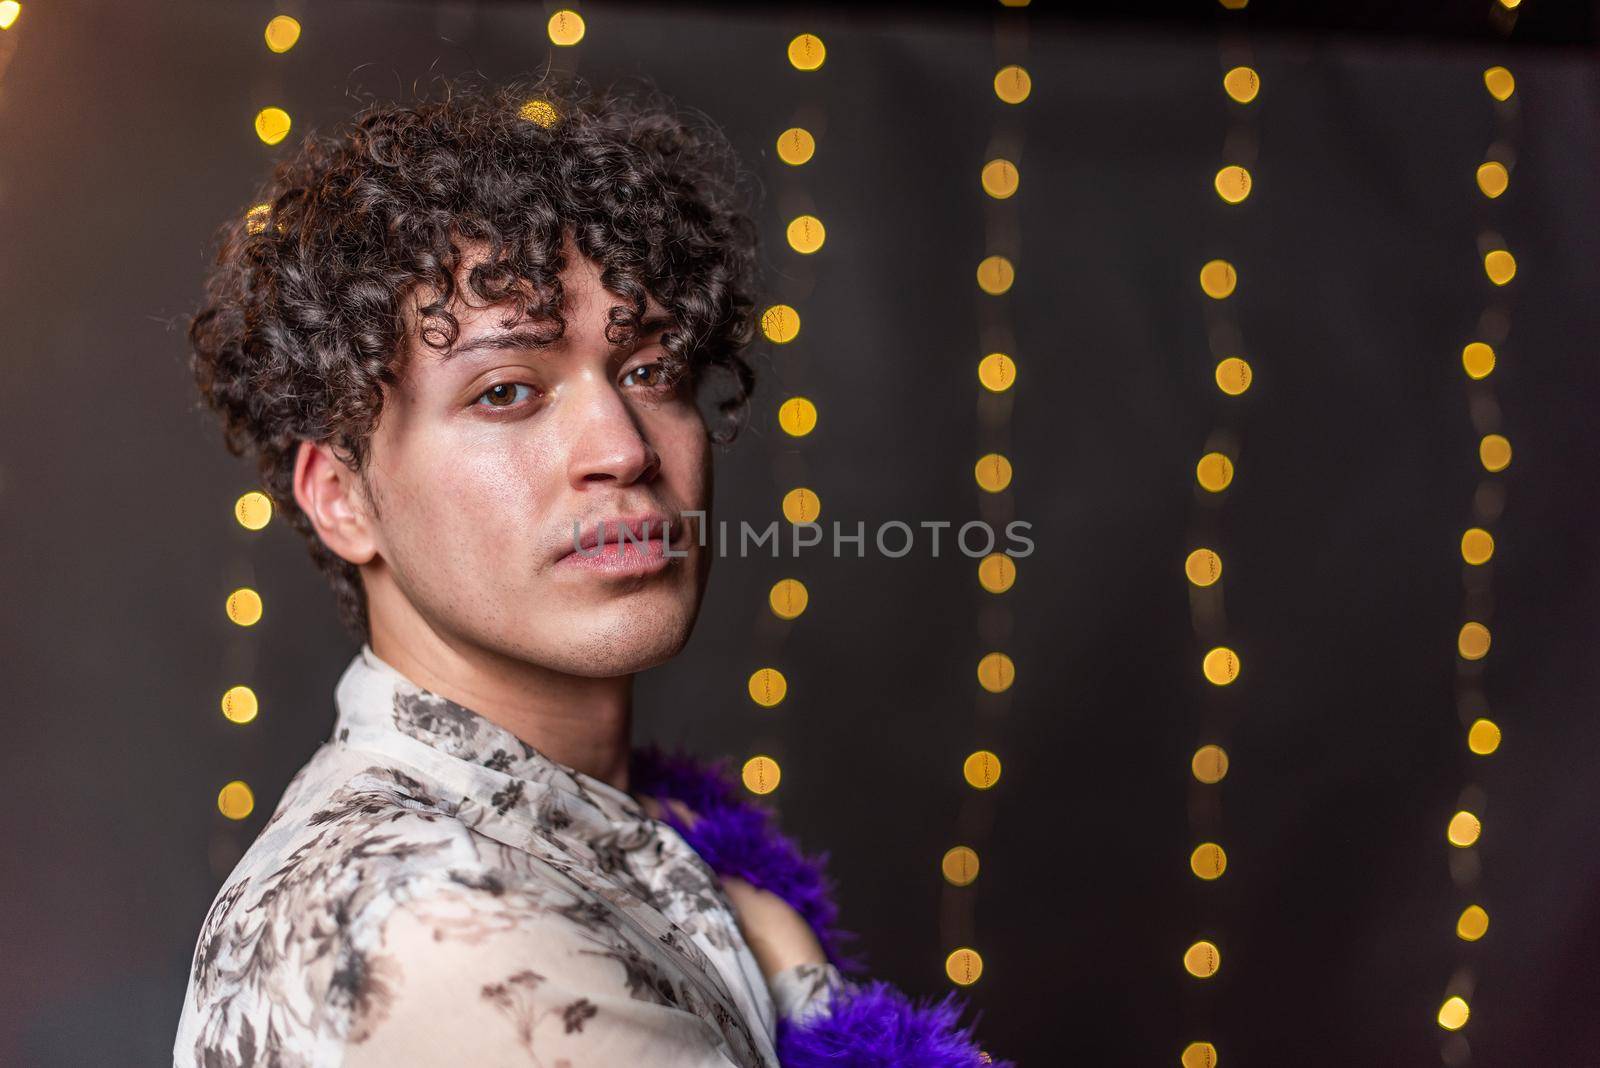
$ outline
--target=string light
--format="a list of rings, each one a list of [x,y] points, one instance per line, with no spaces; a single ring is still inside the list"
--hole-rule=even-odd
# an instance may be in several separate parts
[[[254,795],[247,783],[241,780],[233,780],[222,787],[217,796],[217,808],[228,819],[238,821],[247,818],[254,809]]]
[[[777,787],[781,779],[781,769],[777,761],[767,755],[757,755],[746,760],[741,770],[741,781],[750,792],[759,795],[771,794]]]
[[[798,580],[791,578],[785,578],[774,584],[769,592],[769,605],[774,614],[782,619],[791,620],[799,617],[805,610],[809,602],[809,594],[807,588]]]
[[[999,781],[1001,773],[1001,764],[996,754],[988,750],[978,750],[968,756],[963,764],[963,775],[967,783],[977,789],[990,789]]]
[[[792,166],[799,166],[809,162],[815,153],[816,143],[813,135],[803,128],[793,127],[780,134],[777,140],[777,154],[783,162]]]
[[[254,128],[259,140],[268,145],[277,145],[288,135],[291,125],[291,118],[285,110],[274,105],[260,110],[254,119]]]
[[[748,683],[748,691],[752,700],[763,707],[774,707],[783,700],[787,692],[787,682],[785,676],[775,668],[763,667],[751,674]]]
[[[295,19],[286,15],[278,15],[269,20],[264,31],[264,37],[267,48],[274,53],[280,54],[289,51],[297,42],[301,33],[300,23]]]
[[[250,687],[242,685],[236,685],[224,692],[220,702],[222,713],[226,719],[237,724],[251,723],[257,717],[259,710],[259,702],[257,696]]]
[[[816,522],[821,512],[820,500],[810,488],[798,487],[789,491],[784,497],[782,503],[782,511],[788,521],[795,524]]]
[[[552,43],[561,47],[569,47],[577,45],[584,37],[586,30],[585,20],[576,12],[568,9],[561,9],[552,14],[547,23],[548,36]]]
[[[998,393],[1010,389],[1015,382],[1017,373],[1015,363],[1007,354],[996,352],[986,356],[979,362],[978,371],[979,380],[986,389]]]
[[[548,128],[554,126],[559,119],[559,113],[551,102],[538,98],[525,101],[519,110],[519,117],[542,127]]]
[[[977,270],[977,278],[979,286],[985,293],[996,296],[1004,294],[1012,287],[1015,277],[1015,270],[1010,260],[1000,255],[991,255],[981,261]]]
[[[1219,389],[1229,396],[1240,396],[1248,390],[1253,380],[1253,372],[1249,363],[1240,357],[1227,357],[1218,362],[1213,376]]]
[[[252,626],[261,619],[263,610],[262,599],[256,591],[248,587],[237,589],[230,594],[226,601],[225,612],[230,621],[242,627]]]
[[[264,528],[270,521],[273,510],[270,498],[258,491],[250,491],[241,495],[235,502],[234,514],[239,525],[249,530],[258,531]]]
[[[19,17],[21,10],[21,4],[16,0],[0,0],[0,30],[9,30]]]
[[[786,234],[789,245],[796,251],[803,254],[813,254],[821,248],[825,239],[825,229],[821,221],[812,215],[801,215],[792,220],[787,229]]]
[[[786,344],[793,341],[799,335],[800,325],[800,318],[797,311],[788,305],[778,304],[765,309],[761,317],[761,329],[766,338],[776,344]]]
[[[798,71],[815,71],[823,65],[826,54],[826,49],[821,39],[814,34],[804,33],[792,38],[787,51],[790,62]]]
[[[817,409],[814,403],[805,397],[791,397],[779,407],[779,424],[783,431],[793,437],[804,437],[815,429],[818,417]]]

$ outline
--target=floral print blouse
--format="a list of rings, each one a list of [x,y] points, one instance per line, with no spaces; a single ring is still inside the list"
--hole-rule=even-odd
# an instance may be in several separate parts
[[[275,811],[218,892],[199,933],[174,1049],[176,1068],[420,1065],[671,1068],[773,1068],[777,1020],[802,1022],[818,1013],[844,981],[833,963],[797,965],[764,980],[715,873],[671,826],[648,815],[629,793],[550,759],[470,709],[416,686],[364,644],[337,683],[334,733],[293,777]]]

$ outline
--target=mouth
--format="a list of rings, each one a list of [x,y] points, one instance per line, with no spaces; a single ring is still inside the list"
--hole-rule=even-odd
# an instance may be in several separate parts
[[[557,562],[558,566],[614,576],[641,576],[660,572],[681,556],[667,556],[668,545],[678,554],[683,525],[660,513],[643,513],[636,515],[605,519],[580,530],[567,544]]]

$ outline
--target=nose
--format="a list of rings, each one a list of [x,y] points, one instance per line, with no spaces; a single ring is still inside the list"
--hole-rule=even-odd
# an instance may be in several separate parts
[[[568,456],[569,480],[574,488],[585,489],[594,483],[610,481],[622,485],[650,481],[660,469],[660,457],[644,434],[635,414],[617,391],[607,384],[604,376],[584,376],[584,380],[573,385],[576,394],[567,409],[573,422],[566,430],[572,443]]]

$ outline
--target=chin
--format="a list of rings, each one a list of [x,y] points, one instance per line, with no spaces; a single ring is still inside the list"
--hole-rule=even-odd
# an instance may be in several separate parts
[[[550,628],[551,620],[541,620],[541,630],[547,639],[554,634],[563,638],[561,651],[547,662],[550,667],[583,677],[609,677],[642,671],[671,659],[684,648],[693,629],[695,608],[674,602],[662,604],[616,604],[570,616]]]

